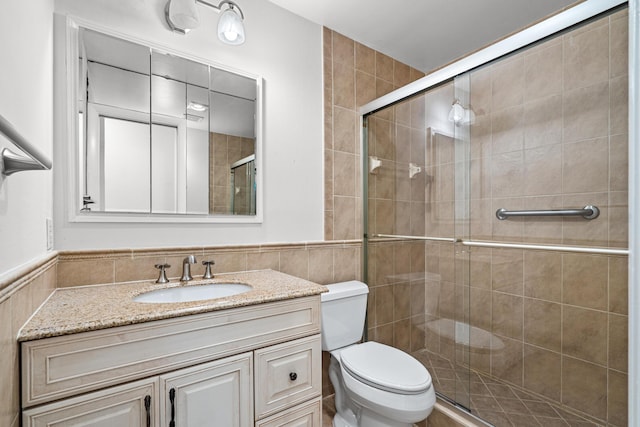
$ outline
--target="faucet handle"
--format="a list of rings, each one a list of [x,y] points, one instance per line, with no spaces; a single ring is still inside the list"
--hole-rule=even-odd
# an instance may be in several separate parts
[[[166,271],[165,270],[171,267],[170,265],[165,263],[166,264],[155,264],[155,268],[160,270],[158,280],[157,278],[156,283],[168,283],[169,281],[166,275]]]
[[[206,266],[205,267],[205,272],[203,276],[203,279],[211,279],[214,277],[211,270],[211,265],[215,265],[215,261],[211,260],[204,260],[206,261],[202,261],[202,265]]]

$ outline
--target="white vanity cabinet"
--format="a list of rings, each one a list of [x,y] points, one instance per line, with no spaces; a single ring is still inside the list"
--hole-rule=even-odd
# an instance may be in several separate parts
[[[93,331],[23,342],[21,348],[23,426],[111,426],[178,427],[321,426],[321,375],[320,296],[300,298]]]

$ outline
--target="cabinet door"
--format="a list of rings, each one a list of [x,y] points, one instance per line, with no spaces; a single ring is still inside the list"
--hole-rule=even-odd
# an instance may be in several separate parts
[[[128,426],[135,427],[148,427],[155,426],[158,418],[158,397],[159,399],[157,376],[153,378],[139,381],[120,386],[110,388],[30,409],[23,412],[23,427],[81,427],[85,426],[98,427]]]
[[[253,422],[253,360],[252,353],[245,353],[240,355],[222,359],[215,361],[176,371],[172,373],[160,376],[160,382],[163,395],[161,399],[162,426],[195,427],[215,426],[220,427],[250,427]]]

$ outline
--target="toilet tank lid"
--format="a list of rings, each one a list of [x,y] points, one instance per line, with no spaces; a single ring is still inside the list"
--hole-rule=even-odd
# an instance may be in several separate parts
[[[353,281],[349,281],[326,285],[330,292],[321,293],[321,301],[329,301],[337,299],[366,294],[368,293],[368,287],[365,283],[354,280]]]

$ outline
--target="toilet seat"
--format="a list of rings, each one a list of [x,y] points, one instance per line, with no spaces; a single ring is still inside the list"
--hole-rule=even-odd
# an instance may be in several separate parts
[[[341,364],[344,370],[356,379],[372,387],[393,393],[408,395],[409,394],[421,394],[431,387],[431,376],[425,367],[413,357],[400,350],[377,342],[370,341],[361,344],[357,344],[344,349],[340,353]]]

